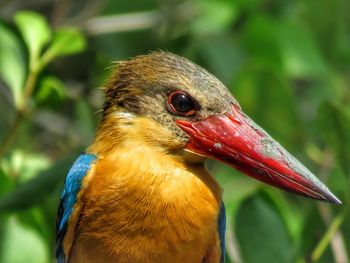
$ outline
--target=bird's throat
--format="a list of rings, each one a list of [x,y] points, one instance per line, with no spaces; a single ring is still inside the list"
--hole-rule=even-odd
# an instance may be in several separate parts
[[[217,240],[217,221],[221,200],[221,189],[213,177],[209,174],[201,163],[189,165],[182,157],[166,153],[139,141],[133,140],[119,144],[111,150],[101,155],[95,152],[100,158],[96,164],[95,173],[89,182],[89,190],[83,198],[86,208],[83,212],[84,228],[79,231],[84,232],[83,236],[97,239],[100,243],[105,244],[112,242],[121,246],[131,246],[124,249],[135,256],[138,248],[132,248],[134,243],[143,244],[144,254],[157,258],[161,258],[160,251],[174,250],[173,259],[163,258],[163,262],[188,262],[184,258],[198,259],[200,255],[206,254],[209,248],[217,247],[217,241],[214,245],[212,240]],[[113,231],[105,229],[113,224]],[[125,253],[119,250],[112,253]],[[88,209],[93,206],[93,210]]]

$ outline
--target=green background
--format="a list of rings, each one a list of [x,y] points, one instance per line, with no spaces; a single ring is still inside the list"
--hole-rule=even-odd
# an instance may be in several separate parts
[[[54,261],[55,218],[57,204],[65,175],[76,157],[91,143],[99,119],[103,96],[100,89],[115,61],[161,49],[185,56],[213,73],[230,89],[246,113],[316,174],[343,202],[342,206],[327,204],[286,193],[255,181],[217,162],[208,162],[208,167],[223,186],[228,218],[227,241],[227,261],[238,263],[304,263],[308,262],[339,263],[349,262],[350,246],[350,216],[348,212],[350,189],[350,0],[260,0],[126,1],[71,1],[38,1],[2,0],[0,7],[0,263],[41,263]]]

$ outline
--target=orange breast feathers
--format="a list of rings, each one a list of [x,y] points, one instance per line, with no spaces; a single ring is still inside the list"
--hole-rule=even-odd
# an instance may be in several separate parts
[[[152,133],[152,129],[158,129],[157,134],[164,132],[155,123],[139,117],[131,126],[126,123],[118,123],[119,134],[112,134],[108,132],[101,132],[97,137],[96,143],[88,151],[96,153],[99,157],[94,168],[94,173],[85,185],[84,195],[80,197],[83,207],[75,231],[75,241],[70,253],[70,262],[133,262],[220,262],[220,256],[219,237],[217,231],[217,223],[221,200],[221,190],[211,175],[205,170],[203,163],[188,156],[173,155],[159,148],[154,147],[147,138],[147,131]],[[123,133],[120,129],[127,129]]]

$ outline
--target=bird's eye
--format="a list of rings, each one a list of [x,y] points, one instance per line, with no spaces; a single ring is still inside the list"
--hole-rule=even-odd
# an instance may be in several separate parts
[[[183,116],[189,116],[193,115],[196,111],[196,104],[189,94],[182,91],[176,91],[172,93],[171,93],[168,98],[168,105],[172,113]]]

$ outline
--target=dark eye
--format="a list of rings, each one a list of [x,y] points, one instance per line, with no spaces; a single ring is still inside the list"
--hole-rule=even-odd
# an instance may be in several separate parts
[[[168,104],[172,112],[178,115],[184,116],[188,116],[193,115],[196,111],[196,104],[190,95],[182,91],[176,91],[172,93],[171,93],[168,98]]]

